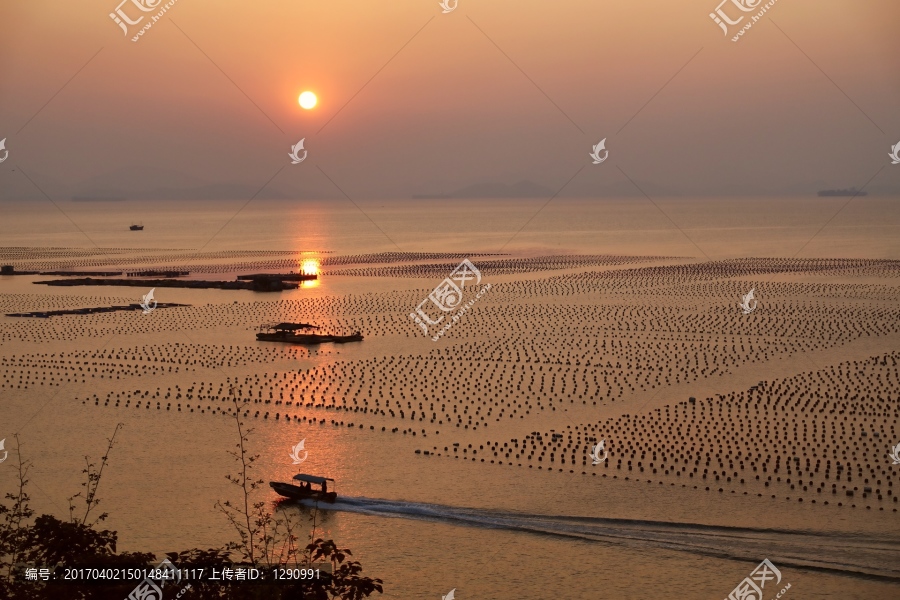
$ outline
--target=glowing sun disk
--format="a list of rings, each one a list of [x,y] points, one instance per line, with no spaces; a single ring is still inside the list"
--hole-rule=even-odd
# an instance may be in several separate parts
[[[300,94],[298,101],[301,107],[308,110],[312,108],[316,105],[317,101],[317,97],[313,92],[309,91],[305,91]]]

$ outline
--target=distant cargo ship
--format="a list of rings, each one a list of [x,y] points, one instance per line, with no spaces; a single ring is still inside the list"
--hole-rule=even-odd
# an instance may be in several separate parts
[[[823,197],[838,197],[867,196],[867,191],[858,191],[854,186],[849,189],[823,190],[818,192],[818,196]]]

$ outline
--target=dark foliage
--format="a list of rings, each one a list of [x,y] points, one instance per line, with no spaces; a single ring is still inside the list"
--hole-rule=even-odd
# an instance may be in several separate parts
[[[72,501],[78,494],[70,499],[70,521],[64,521],[46,514],[34,518],[26,489],[29,464],[18,455],[18,490],[4,495],[9,504],[0,504],[0,600],[126,600],[141,581],[131,581],[103,579],[88,581],[80,574],[89,569],[154,569],[161,561],[151,553],[117,553],[118,532],[98,528],[96,524],[105,519],[105,513],[92,522],[87,518],[97,503],[96,490],[113,441],[114,435],[98,470],[87,460],[84,501],[86,510],[81,518],[74,517]],[[283,562],[255,566],[262,572],[261,583],[209,581],[209,576],[215,570],[253,567],[253,563],[232,563],[232,549],[242,545],[230,544],[220,549],[194,549],[166,554],[166,558],[183,574],[179,581],[176,577],[155,581],[162,589],[162,599],[150,595],[143,600],[361,600],[383,589],[381,580],[363,576],[361,563],[349,560],[351,550],[338,548],[333,540],[317,539],[306,546],[306,554],[292,568],[320,568],[320,578],[272,583],[274,570],[289,567]],[[28,568],[48,568],[48,578],[25,579]],[[204,578],[190,578],[190,573],[198,574],[202,568]]]

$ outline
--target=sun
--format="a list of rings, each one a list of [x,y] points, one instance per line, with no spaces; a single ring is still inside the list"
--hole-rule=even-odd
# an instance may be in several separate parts
[[[317,103],[317,97],[313,92],[309,91],[305,91],[300,94],[298,101],[301,107],[308,110],[313,108]]]

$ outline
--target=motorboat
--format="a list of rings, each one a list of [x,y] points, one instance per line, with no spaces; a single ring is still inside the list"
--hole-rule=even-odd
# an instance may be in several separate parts
[[[336,502],[337,494],[333,491],[328,491],[328,482],[332,483],[333,488],[335,479],[304,474],[297,474],[292,478],[295,483],[269,482],[270,487],[277,493],[286,498],[298,500],[303,499],[309,499],[331,503]]]

